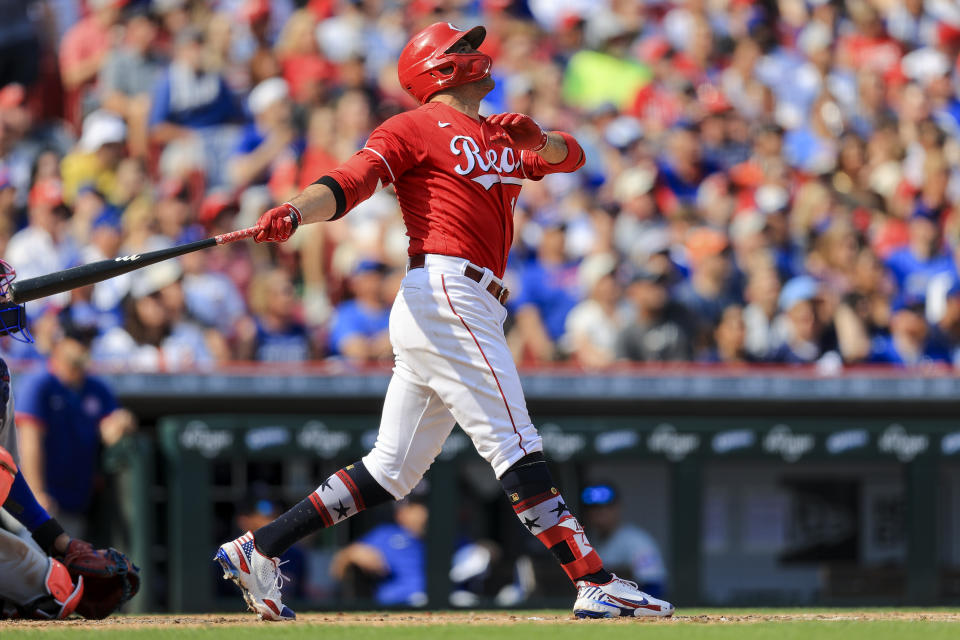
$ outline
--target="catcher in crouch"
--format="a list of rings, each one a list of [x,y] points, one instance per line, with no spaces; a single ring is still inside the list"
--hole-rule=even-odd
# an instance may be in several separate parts
[[[19,457],[10,374],[6,362],[0,357],[0,505],[30,531],[36,546],[6,530],[0,528],[0,619],[15,617],[38,619],[63,619],[76,612],[87,618],[98,619],[107,617],[138,592],[139,586],[138,569],[121,553],[113,549],[97,550],[88,542],[71,537],[39,504],[18,468]],[[24,306],[8,302],[7,293],[16,273],[8,264],[0,259],[0,333],[18,341],[33,342],[26,325]]]

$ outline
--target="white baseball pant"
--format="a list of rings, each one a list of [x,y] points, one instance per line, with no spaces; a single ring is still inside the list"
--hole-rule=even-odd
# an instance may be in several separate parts
[[[33,543],[3,529],[0,529],[0,598],[24,605],[47,593],[45,582],[51,560]]]
[[[423,268],[409,269],[391,310],[389,329],[396,362],[385,399],[376,445],[362,461],[374,479],[398,499],[412,491],[441,450],[454,425],[459,424],[483,458],[491,464],[498,478],[524,455],[543,450],[541,440],[528,414],[519,376],[502,329],[508,311],[485,289],[491,280],[499,282],[490,270],[477,267],[486,273],[479,284],[463,274],[468,260],[440,255],[427,255]]]

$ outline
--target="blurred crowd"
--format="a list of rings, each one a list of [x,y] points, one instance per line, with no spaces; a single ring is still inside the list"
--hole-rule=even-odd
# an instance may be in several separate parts
[[[960,366],[960,10],[955,0],[93,0],[0,0],[0,253],[25,278],[96,260],[136,254],[252,225],[264,210],[287,199],[355,152],[378,123],[415,105],[396,80],[396,60],[409,35],[436,20],[486,25],[497,85],[481,112],[527,112],[545,127],[573,132],[587,152],[585,169],[526,184],[516,209],[516,235],[506,282],[511,291],[508,338],[519,364],[565,362],[598,369],[620,362],[815,363],[828,370],[864,363]],[[404,272],[407,244],[395,195],[387,188],[338,222],[305,227],[283,246],[238,242],[27,306],[37,344],[4,348],[13,358],[43,358],[67,325],[88,327],[92,359],[104,368],[162,372],[215,367],[234,361],[303,361],[333,358],[360,364],[392,359],[386,332],[389,308]]]

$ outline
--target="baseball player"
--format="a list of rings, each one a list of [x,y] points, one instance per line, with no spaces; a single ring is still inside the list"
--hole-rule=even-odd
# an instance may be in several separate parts
[[[125,556],[114,550],[95,550],[88,542],[70,537],[63,528],[38,502],[18,467],[19,457],[10,374],[6,362],[0,357],[0,505],[30,531],[36,546],[0,527],[0,618],[17,617],[40,619],[64,619],[75,611],[88,618],[105,618],[138,591],[139,584],[138,571]],[[23,341],[32,342],[26,323],[25,307],[6,301],[6,294],[16,275],[10,265],[0,259],[0,334]]]
[[[466,32],[441,21],[416,34],[400,53],[398,75],[403,88],[421,103],[417,109],[392,117],[372,133],[363,149],[288,202],[265,213],[259,220],[256,241],[286,241],[300,224],[338,219],[386,184],[394,185],[410,241],[408,270],[390,313],[389,331],[396,362],[385,400],[377,441],[371,453],[329,477],[304,500],[266,526],[220,546],[214,558],[263,620],[290,620],[296,615],[281,602],[282,576],[277,558],[296,540],[375,505],[407,495],[432,463],[455,424],[459,424],[494,470],[522,524],[552,551],[578,591],[573,610],[577,617],[671,616],[674,606],[640,591],[636,585],[610,574],[553,482],[542,452],[541,439],[528,414],[518,374],[503,333],[508,292],[501,282],[513,236],[513,210],[524,180],[538,180],[551,173],[576,171],[585,162],[582,148],[572,136],[562,132],[544,132],[529,116],[512,113],[481,117],[478,112],[481,99],[494,88],[491,58],[477,49],[487,33],[481,25]]]

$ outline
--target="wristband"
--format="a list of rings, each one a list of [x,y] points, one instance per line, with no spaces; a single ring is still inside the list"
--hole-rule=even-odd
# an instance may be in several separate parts
[[[284,205],[285,206],[292,210],[291,215],[291,219],[293,230],[296,230],[302,223],[302,215],[298,208],[287,201]]]
[[[542,151],[546,146],[548,142],[548,136],[547,132],[546,132],[541,129],[541,141],[539,145],[531,149],[531,151],[536,152]]]
[[[56,519],[52,517],[46,521],[31,532],[32,537],[48,556],[53,552],[53,547],[56,540],[61,534],[65,533],[65,531]]]

